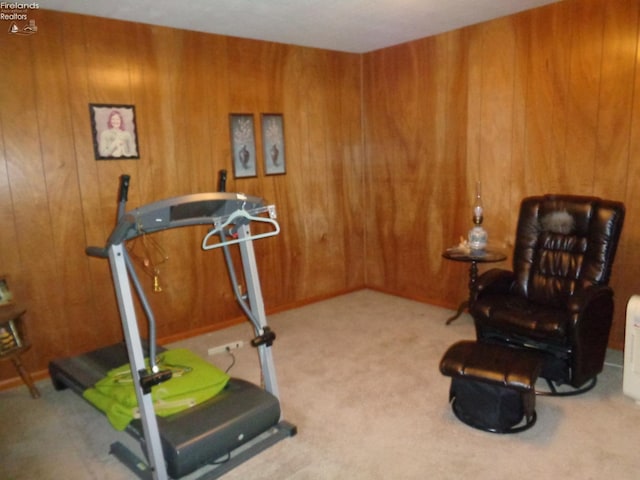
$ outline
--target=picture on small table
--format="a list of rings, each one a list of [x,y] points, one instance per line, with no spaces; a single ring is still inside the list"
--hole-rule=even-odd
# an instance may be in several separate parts
[[[0,354],[5,354],[13,351],[21,347],[22,343],[15,324],[13,320],[0,324]]]
[[[0,276],[0,307],[14,304],[13,295],[9,288],[8,284],[7,277],[3,276]]]

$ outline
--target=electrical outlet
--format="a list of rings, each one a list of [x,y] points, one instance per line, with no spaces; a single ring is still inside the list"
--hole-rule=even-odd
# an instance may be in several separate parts
[[[243,341],[236,341],[214,347],[208,349],[208,356],[229,352],[233,350],[238,349],[243,347],[244,343]]]

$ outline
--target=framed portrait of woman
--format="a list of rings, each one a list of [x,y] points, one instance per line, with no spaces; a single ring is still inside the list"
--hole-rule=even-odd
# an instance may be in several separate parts
[[[136,122],[135,107],[131,105],[89,104],[95,160],[122,159],[140,159],[139,153]]]

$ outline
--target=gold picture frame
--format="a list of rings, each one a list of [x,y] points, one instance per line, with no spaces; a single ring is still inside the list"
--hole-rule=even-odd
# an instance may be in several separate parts
[[[5,275],[0,275],[0,307],[9,306],[14,304],[13,294],[9,288],[8,281],[8,277]]]

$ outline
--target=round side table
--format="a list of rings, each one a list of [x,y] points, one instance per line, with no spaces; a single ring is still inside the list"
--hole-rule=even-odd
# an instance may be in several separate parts
[[[461,262],[470,263],[468,289],[469,287],[469,299],[462,302],[455,314],[446,321],[447,325],[457,319],[464,311],[470,307],[478,275],[478,263],[494,263],[503,261],[507,258],[504,253],[488,248],[480,252],[473,252],[469,250],[453,247],[444,251],[442,255],[445,259]]]

